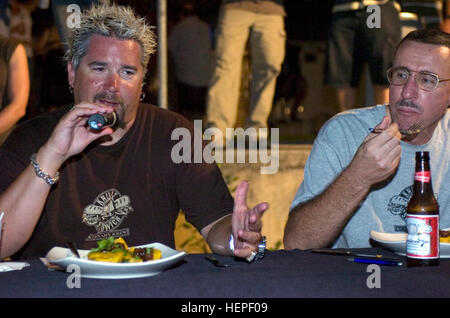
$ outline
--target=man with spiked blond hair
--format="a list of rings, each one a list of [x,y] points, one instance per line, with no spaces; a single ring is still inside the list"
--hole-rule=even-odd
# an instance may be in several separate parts
[[[171,140],[171,131],[182,126],[193,131],[192,124],[180,115],[140,102],[144,77],[148,61],[156,46],[155,35],[145,20],[137,17],[129,7],[97,5],[81,13],[80,27],[73,30],[66,54],[68,81],[74,97],[73,104],[24,123],[14,131],[0,151],[0,211],[5,211],[5,221],[0,256],[29,257],[43,255],[52,247],[72,240],[81,248],[94,247],[96,241],[110,236],[123,237],[131,245],[159,242],[174,247],[174,225],[180,209],[184,211],[187,219],[198,229],[209,244],[213,252],[245,258],[249,261],[263,256],[261,229],[261,217],[268,204],[260,204],[249,210],[246,204],[247,182],[238,187],[234,203],[217,165],[208,163],[176,164],[171,158],[171,149],[175,142]],[[117,120],[109,126],[95,127],[86,124],[92,115],[107,117],[112,113]]]

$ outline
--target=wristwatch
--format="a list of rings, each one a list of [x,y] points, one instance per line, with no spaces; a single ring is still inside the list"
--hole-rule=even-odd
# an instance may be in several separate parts
[[[252,251],[252,254],[248,257],[246,258],[247,262],[251,263],[253,261],[258,260],[263,258],[265,254],[266,244],[266,238],[264,235],[261,239],[261,240],[258,245],[258,251],[256,252]],[[229,243],[229,247],[232,252],[234,252],[234,238],[232,234],[230,236]]]
[[[248,262],[252,262],[252,261],[261,259],[263,258],[265,254],[266,244],[266,238],[264,235],[261,239],[261,240],[258,245],[258,249],[257,253],[252,252],[252,255],[248,258],[247,259]]]

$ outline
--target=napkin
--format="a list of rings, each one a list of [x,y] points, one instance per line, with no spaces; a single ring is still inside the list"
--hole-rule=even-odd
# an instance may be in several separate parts
[[[4,272],[17,270],[21,270],[25,267],[29,266],[29,263],[23,262],[0,262],[0,272]]]

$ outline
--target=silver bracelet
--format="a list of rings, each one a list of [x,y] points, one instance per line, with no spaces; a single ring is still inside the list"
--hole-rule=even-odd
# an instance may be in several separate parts
[[[35,153],[30,157],[31,164],[34,168],[35,172],[38,177],[43,179],[47,184],[51,186],[58,182],[59,178],[59,172],[56,173],[55,177],[50,177],[48,173],[45,172],[41,169],[36,161],[36,153]]]

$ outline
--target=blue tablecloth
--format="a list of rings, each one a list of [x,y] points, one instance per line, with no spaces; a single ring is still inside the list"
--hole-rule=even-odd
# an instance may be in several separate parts
[[[0,298],[14,297],[19,298],[25,297],[92,298],[115,297],[160,298],[287,298],[310,297],[417,297],[424,298],[431,297],[448,298],[450,294],[450,259],[441,259],[441,266],[416,268],[380,266],[378,280],[374,281],[376,273],[365,264],[351,263],[346,260],[346,256],[326,255],[297,250],[291,251],[278,250],[273,252],[267,251],[264,259],[250,264],[227,257],[214,255],[215,257],[231,265],[227,268],[214,267],[212,263],[206,260],[204,254],[190,254],[180,263],[156,276],[142,278],[110,280],[81,278],[79,288],[68,288],[67,281],[70,273],[49,270],[39,259],[28,260],[30,266],[18,271],[0,273]],[[358,252],[381,252],[374,249],[365,249]]]

